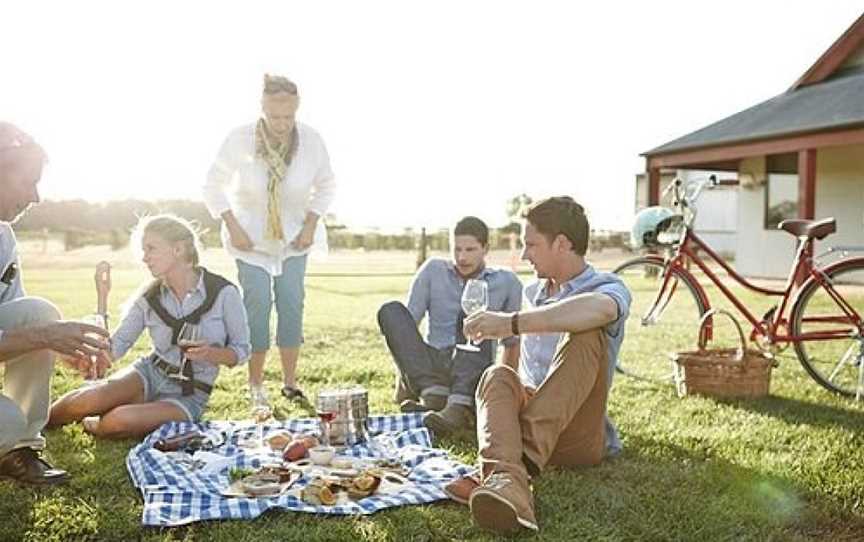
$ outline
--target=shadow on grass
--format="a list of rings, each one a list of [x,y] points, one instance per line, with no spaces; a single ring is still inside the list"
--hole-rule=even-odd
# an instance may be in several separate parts
[[[806,489],[784,478],[741,467],[729,461],[703,457],[681,447],[631,434],[624,454],[597,467],[578,469],[549,469],[534,482],[540,534],[526,533],[519,537],[546,540],[857,540],[864,528],[864,518],[837,512],[838,508],[813,498]],[[217,540],[243,541],[248,540],[386,540],[401,541],[496,540],[494,536],[478,529],[473,523],[468,509],[451,503],[395,508],[369,516],[345,518],[272,511],[253,521],[204,522],[172,529],[142,529],[140,525],[141,501],[129,483],[121,460],[131,441],[92,444],[95,463],[80,452],[77,432],[60,430],[49,434],[53,447],[67,451],[55,454],[58,463],[78,474],[67,487],[46,493],[0,485],[0,513],[5,519],[0,529],[0,539],[20,539],[24,533],[42,540],[63,539],[53,535],[76,534],[76,539]],[[448,438],[441,443],[459,454],[470,454],[472,444]]]
[[[855,516],[837,517],[837,510],[811,503],[807,490],[784,478],[741,467],[728,461],[702,458],[679,446],[632,436],[628,440],[628,449],[620,456],[594,468],[567,470],[554,469],[540,477],[535,485],[541,534],[550,539],[675,540],[852,540],[864,530],[864,519]]]
[[[792,398],[773,396],[769,396],[755,400],[726,400],[716,399],[717,402],[740,409],[779,419],[791,425],[808,424],[825,428],[840,427],[856,433],[864,432],[864,417],[860,411],[835,407]]]

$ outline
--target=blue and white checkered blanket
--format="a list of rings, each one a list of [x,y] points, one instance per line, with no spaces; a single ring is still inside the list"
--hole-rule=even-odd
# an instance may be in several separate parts
[[[384,447],[390,450],[411,470],[408,478],[413,484],[394,494],[375,495],[340,506],[313,506],[289,494],[266,498],[226,497],[220,493],[229,485],[229,468],[234,467],[257,467],[264,463],[273,463],[280,456],[251,455],[249,450],[239,447],[238,442],[254,434],[256,428],[247,422],[168,423],[152,433],[129,452],[126,463],[133,483],[142,492],[143,500],[142,524],[146,526],[177,526],[203,520],[222,519],[252,519],[272,508],[311,513],[345,515],[367,515],[389,507],[428,503],[447,498],[440,487],[448,481],[473,471],[469,466],[448,459],[446,452],[432,447],[430,435],[423,425],[421,413],[390,416],[374,416],[369,418],[369,432],[377,445],[358,444],[346,450],[342,454],[358,457],[376,457]],[[151,446],[156,440],[192,430],[225,435],[226,443],[212,451],[222,456],[219,469],[193,469],[177,460],[178,454],[162,453]],[[317,433],[317,419],[296,419],[264,425],[264,432],[282,428],[293,433]],[[307,480],[301,479],[296,485],[303,486]]]

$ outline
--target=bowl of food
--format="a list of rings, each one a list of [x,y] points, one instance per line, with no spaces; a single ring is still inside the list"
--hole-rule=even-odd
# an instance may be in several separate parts
[[[317,465],[326,466],[330,464],[333,459],[335,454],[335,449],[331,446],[319,445],[309,449],[309,456],[313,463]]]
[[[273,474],[259,473],[244,477],[240,482],[243,490],[247,495],[254,496],[270,496],[279,494],[282,488],[280,482],[280,476]]]

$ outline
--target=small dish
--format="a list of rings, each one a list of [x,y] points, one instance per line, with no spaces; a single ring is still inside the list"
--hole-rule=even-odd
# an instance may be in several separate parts
[[[247,495],[259,497],[264,496],[270,496],[279,494],[281,490],[280,480],[279,476],[268,474],[259,474],[249,475],[241,480],[241,486]]]
[[[346,457],[335,457],[331,460],[330,464],[333,468],[338,469],[352,469],[355,467],[355,463],[354,459]]]
[[[309,449],[309,456],[313,463],[317,465],[326,466],[332,461],[335,454],[335,449],[331,446],[320,445]]]

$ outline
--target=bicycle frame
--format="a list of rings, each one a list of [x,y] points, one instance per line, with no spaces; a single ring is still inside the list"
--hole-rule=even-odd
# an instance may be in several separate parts
[[[653,303],[647,314],[647,318],[653,318],[657,311],[662,311],[675,291],[674,285],[670,288],[671,279],[675,273],[686,275],[697,290],[706,311],[710,309],[710,301],[703,287],[690,271],[687,264],[692,261],[752,325],[751,340],[763,336],[769,345],[792,343],[801,341],[828,340],[849,336],[849,331],[839,330],[814,331],[794,336],[789,334],[785,313],[795,304],[789,302],[796,290],[796,277],[805,276],[819,284],[837,304],[846,316],[808,317],[807,322],[820,322],[851,323],[857,327],[859,333],[864,334],[864,324],[860,315],[835,290],[824,270],[814,265],[812,255],[813,239],[801,239],[785,287],[781,290],[762,287],[752,283],[740,275],[691,230],[689,224],[684,224],[684,235],[671,255],[664,260],[664,274],[661,286]],[[779,304],[766,314],[766,318],[757,318],[717,276],[699,254],[700,249],[736,282],[747,289],[765,296],[781,298]],[[713,336],[713,321],[709,316],[702,330],[704,340],[709,341]],[[843,265],[842,260],[829,267]]]

